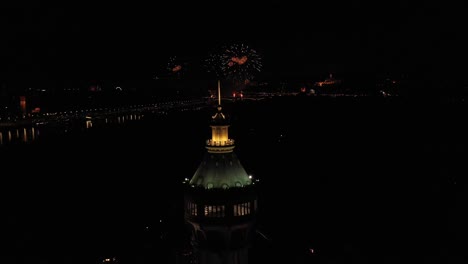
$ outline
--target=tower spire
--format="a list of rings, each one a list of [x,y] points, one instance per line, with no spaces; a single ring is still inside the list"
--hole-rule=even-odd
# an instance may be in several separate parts
[[[217,152],[215,153],[224,152],[231,152],[234,147],[234,140],[228,138],[228,130],[229,124],[226,119],[225,115],[222,113],[221,98],[221,93],[220,80],[218,80],[218,103],[217,110],[218,110],[212,118],[211,126],[212,130],[212,139],[207,141],[207,148],[209,152]]]
[[[218,105],[221,106],[221,93],[220,80],[218,80]]]

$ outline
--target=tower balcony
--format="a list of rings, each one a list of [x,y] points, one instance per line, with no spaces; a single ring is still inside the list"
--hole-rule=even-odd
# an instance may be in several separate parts
[[[206,141],[206,145],[208,146],[215,147],[232,146],[234,145],[234,140],[232,139],[230,139],[223,141],[209,139],[209,140]]]
[[[256,216],[257,210],[257,196],[255,187],[251,186],[241,187],[226,189],[213,189],[209,190],[197,187],[192,187],[186,186],[184,197],[185,203],[185,219],[190,222],[212,227],[217,225],[242,226],[253,221]]]

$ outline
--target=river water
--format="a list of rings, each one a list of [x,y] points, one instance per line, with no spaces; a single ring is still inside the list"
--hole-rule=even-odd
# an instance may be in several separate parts
[[[236,140],[236,152],[247,171],[260,181],[258,229],[262,233],[252,251],[252,263],[278,261],[286,263],[386,263],[420,262],[431,263],[462,263],[467,234],[465,211],[467,207],[466,172],[467,142],[463,106],[415,104],[402,99],[279,97],[255,101],[225,102],[224,112],[231,117],[230,136]],[[71,130],[60,126],[51,131],[32,127],[2,132],[1,154],[3,198],[7,223],[5,229],[8,254],[3,258],[14,263],[44,262],[95,263],[106,256],[118,256],[122,263],[149,262],[173,263],[175,250],[184,242],[181,181],[193,175],[204,153],[204,141],[210,137],[209,119],[215,108],[207,107],[188,111],[178,111],[163,115],[157,114],[128,115],[119,119],[79,124]]]

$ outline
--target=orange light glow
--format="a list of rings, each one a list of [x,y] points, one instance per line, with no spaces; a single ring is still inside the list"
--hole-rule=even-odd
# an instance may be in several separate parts
[[[23,142],[27,142],[28,141],[28,137],[26,128],[23,128]]]
[[[23,114],[26,114],[26,97],[24,96],[20,96],[20,108]]]
[[[237,57],[232,57],[231,60],[233,62],[239,64],[237,65],[242,65],[246,63],[248,59],[247,56],[242,56],[241,58]],[[230,66],[232,66],[231,64]]]
[[[172,70],[172,72],[177,72],[181,70],[182,68],[182,66],[180,65],[175,66]]]

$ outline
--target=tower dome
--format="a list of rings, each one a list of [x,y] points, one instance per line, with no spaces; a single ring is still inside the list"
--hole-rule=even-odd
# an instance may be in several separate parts
[[[234,151],[234,140],[229,138],[228,131],[229,123],[222,111],[220,96],[220,85],[218,81],[218,104],[217,111],[212,117],[211,123],[212,133],[211,139],[207,140],[206,145],[207,153],[190,181],[190,185],[198,187],[202,187],[207,189],[218,188],[226,189],[236,187],[241,187],[253,184],[251,179],[237,157]]]
[[[185,220],[191,230],[192,244],[198,263],[205,264],[219,263],[240,264],[248,263],[248,252],[254,233],[254,226],[257,208],[257,197],[252,180],[238,159],[234,151],[234,140],[230,139],[228,135],[229,123],[222,112],[220,92],[220,83],[218,80],[218,104],[217,111],[211,119],[212,137],[206,141],[206,152],[203,160],[186,187],[184,202],[185,206]]]

